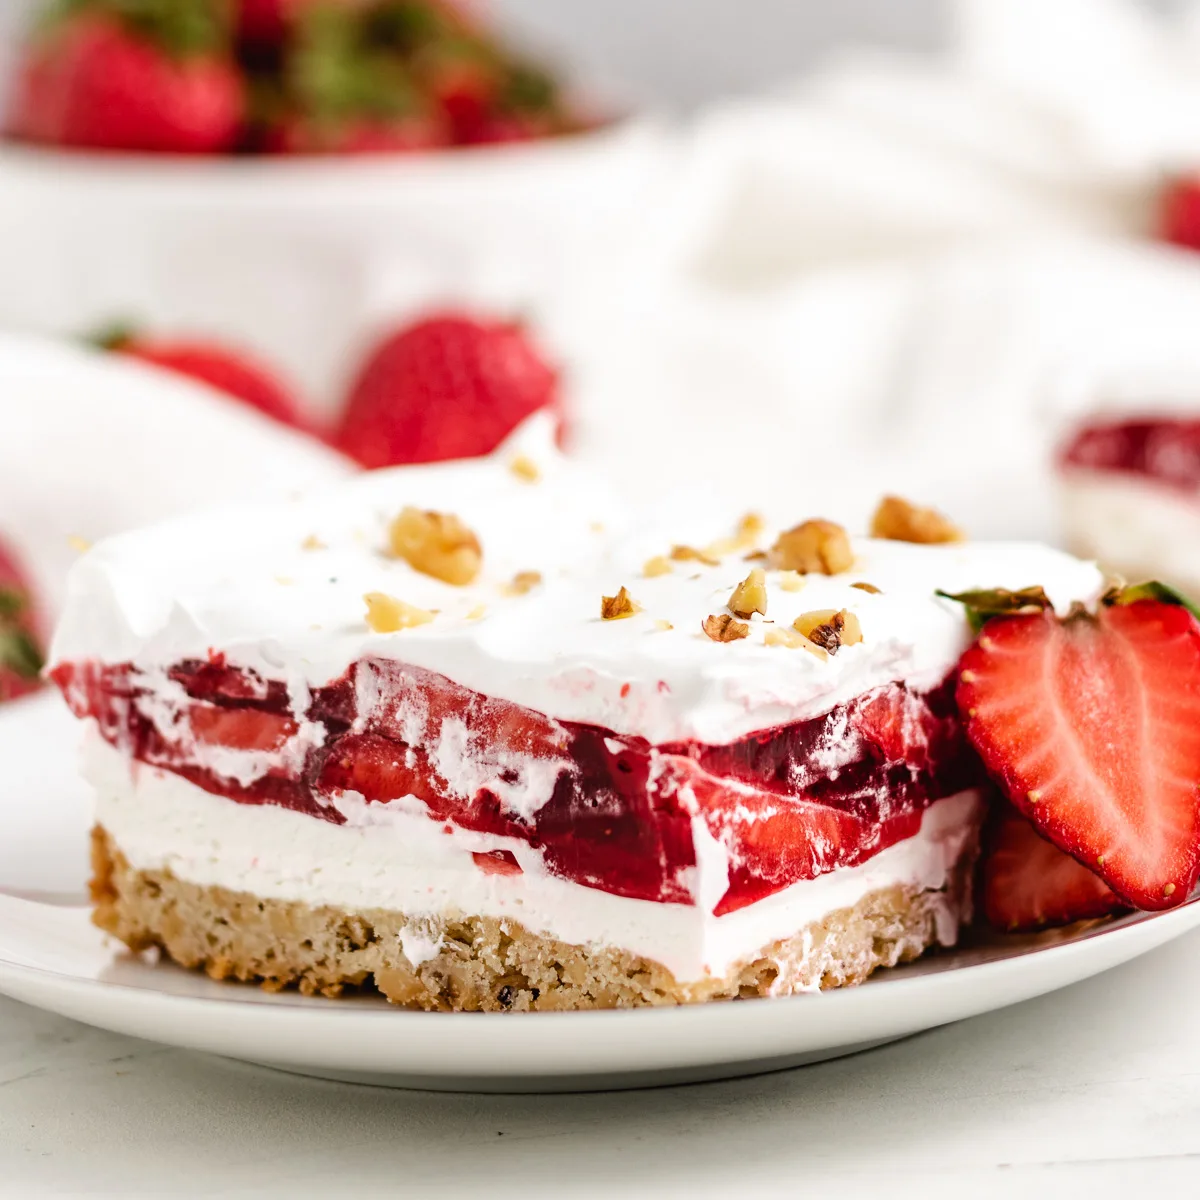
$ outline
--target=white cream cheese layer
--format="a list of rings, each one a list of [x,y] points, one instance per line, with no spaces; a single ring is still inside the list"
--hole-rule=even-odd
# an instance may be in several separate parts
[[[434,953],[428,920],[453,914],[515,920],[531,931],[578,945],[617,947],[664,964],[682,983],[722,974],[772,943],[835,911],[850,907],[871,891],[896,885],[939,890],[977,831],[984,804],[975,791],[937,801],[926,811],[920,833],[879,853],[865,864],[799,883],[736,912],[713,916],[726,866],[719,845],[712,841],[697,870],[696,892],[706,902],[693,906],[628,899],[547,875],[538,854],[522,841],[453,830],[422,815],[419,804],[366,805],[347,796],[340,806],[348,822],[341,826],[279,808],[243,805],[209,793],[171,773],[130,762],[92,730],[85,745],[84,772],[97,791],[97,819],[135,870],[166,869],[183,881],[250,893],[259,897],[359,911],[375,908],[402,912],[413,919],[402,944],[408,958]],[[512,852],[524,873],[500,876],[482,871],[471,855],[499,850]],[[938,931],[944,942],[953,941],[953,923]]]
[[[843,575],[791,577],[767,569],[767,614],[753,616],[748,638],[717,644],[700,631],[705,616],[725,613],[733,589],[751,568],[749,543],[726,551],[716,564],[672,560],[669,571],[646,578],[643,564],[682,543],[703,548],[731,534],[741,514],[714,510],[695,496],[663,510],[640,512],[636,497],[618,497],[557,454],[546,426],[536,418],[490,459],[371,472],[330,490],[283,503],[196,515],[103,542],[76,564],[51,659],[132,663],[152,674],[176,662],[221,651],[228,662],[286,682],[295,695],[333,680],[363,656],[388,657],[437,672],[467,687],[561,719],[593,724],[660,743],[690,739],[719,744],[767,727],[813,717],[869,689],[900,679],[920,689],[940,682],[971,638],[959,605],[937,597],[936,590],[1042,585],[1058,606],[1096,595],[1102,581],[1094,566],[1034,544],[967,543],[935,546],[857,539],[855,565]],[[483,547],[483,575],[467,588],[450,586],[383,554],[388,522],[407,504],[455,514],[476,532]],[[765,642],[765,634],[804,612],[845,608],[859,616],[863,640],[828,659]],[[365,622],[364,593],[380,591],[437,614],[430,623],[391,634],[374,633]],[[627,620],[600,620],[601,599],[625,586],[641,610]],[[827,513],[777,513],[756,545],[768,548],[778,530]],[[543,582],[521,595],[505,587],[520,572],[538,572]],[[535,463],[540,477],[532,483],[511,468],[518,454]]]

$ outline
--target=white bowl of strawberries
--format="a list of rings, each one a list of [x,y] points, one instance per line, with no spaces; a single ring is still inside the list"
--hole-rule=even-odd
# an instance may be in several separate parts
[[[196,333],[246,345],[284,368],[317,418],[331,410],[358,353],[395,317],[463,298],[526,315],[545,307],[588,258],[611,248],[656,175],[663,137],[652,120],[597,121],[548,74],[516,54],[448,0],[200,0],[80,0],[55,10],[31,33],[11,86],[6,140],[0,144],[0,256],[14,285],[0,291],[0,325],[13,329],[74,336],[122,319],[159,331]]]

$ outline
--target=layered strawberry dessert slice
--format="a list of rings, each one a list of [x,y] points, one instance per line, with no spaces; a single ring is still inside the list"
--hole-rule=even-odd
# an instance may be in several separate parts
[[[1094,418],[1077,429],[1059,451],[1058,466],[1065,536],[1072,549],[1131,579],[1155,577],[1170,581],[1192,594],[1200,595],[1200,417],[1161,416]]]
[[[98,545],[78,563],[53,651],[52,676],[87,727],[83,763],[97,794],[94,892],[97,923],[134,948],[160,946],[177,962],[233,977],[327,993],[370,982],[397,1003],[447,1010],[537,1010],[658,1004],[794,992],[851,983],[954,938],[970,907],[970,883],[987,783],[955,705],[955,664],[974,638],[966,609],[939,593],[1040,584],[1059,606],[1096,596],[1102,584],[1094,568],[1041,546],[967,543],[934,515],[893,500],[880,507],[875,538],[850,538],[840,526],[814,517],[778,522],[700,510],[635,514],[556,455],[545,425],[483,460],[381,471],[295,502],[192,517]]]

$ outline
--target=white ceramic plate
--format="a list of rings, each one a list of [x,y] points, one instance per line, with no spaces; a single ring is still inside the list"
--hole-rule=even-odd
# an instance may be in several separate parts
[[[1137,916],[1075,932],[1006,939],[964,947],[876,977],[863,987],[795,998],[672,1009],[577,1014],[451,1015],[406,1012],[369,998],[329,1001],[223,983],[123,953],[90,925],[83,901],[88,797],[73,768],[74,723],[53,694],[9,705],[0,718],[0,993],[102,1028],[302,1073],[354,1081],[445,1090],[517,1091],[590,1090],[712,1079],[777,1069],[839,1056],[1018,1002],[1072,984],[1136,957],[1200,924],[1200,903],[1154,917]]]

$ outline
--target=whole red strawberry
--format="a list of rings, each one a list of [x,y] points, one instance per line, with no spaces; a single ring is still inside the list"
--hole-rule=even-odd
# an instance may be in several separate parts
[[[1161,584],[1149,584],[1108,592],[1093,614],[1078,606],[1060,620],[1039,590],[959,596],[984,623],[978,640],[961,658],[957,698],[967,735],[1005,795],[1042,836],[1094,874],[1130,906],[1153,911],[1178,905],[1188,897],[1200,874],[1200,620],[1184,599]]]
[[[103,347],[202,382],[285,424],[307,430],[308,425],[295,398],[270,370],[245,353],[211,341],[150,338],[119,328],[94,340]]]
[[[39,684],[39,673],[43,664],[42,654],[39,646],[37,613],[28,584],[13,555],[0,542],[0,702],[13,699],[35,689]]]
[[[445,313],[425,318],[388,336],[369,358],[352,389],[336,442],[341,449],[368,467],[479,456],[491,453],[523,420],[541,409],[559,411],[558,377],[519,324],[482,320],[463,314]]]
[[[1183,175],[1168,179],[1160,194],[1158,219],[1160,236],[1168,242],[1190,249],[1200,249],[1200,175]]]
[[[19,72],[8,129],[13,136],[32,141],[78,148],[190,154],[219,152],[234,147],[245,112],[242,77],[230,54],[228,22],[221,17],[222,6],[203,0],[141,0],[135,5],[118,0],[74,0],[60,8],[39,30],[28,47]]]

